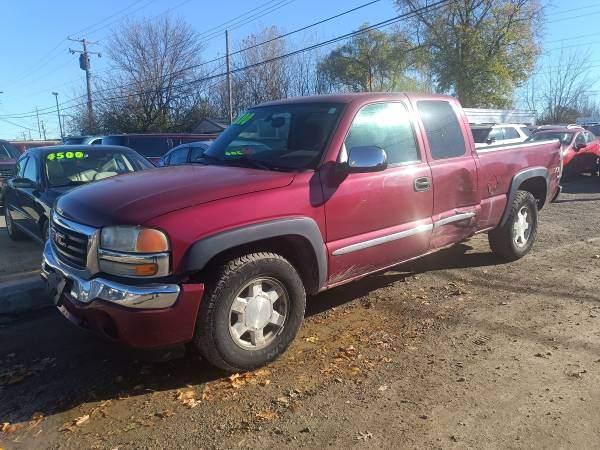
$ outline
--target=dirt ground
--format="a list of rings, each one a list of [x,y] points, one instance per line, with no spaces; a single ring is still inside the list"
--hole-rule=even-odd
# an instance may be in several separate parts
[[[503,264],[490,253],[485,235],[420,261],[311,298],[301,334],[283,358],[262,370],[228,377],[211,369],[195,357],[159,363],[143,362],[139,355],[121,351],[73,327],[51,310],[0,325],[0,425],[4,422],[0,448],[276,448],[598,448],[600,444],[600,295],[597,288],[600,278],[600,179],[582,178],[568,184],[560,200],[541,212],[538,240],[531,254],[516,263]]]
[[[3,209],[0,206],[0,280],[5,277],[10,275],[39,270],[43,250],[39,244],[29,239],[17,242],[10,240],[6,228]]]

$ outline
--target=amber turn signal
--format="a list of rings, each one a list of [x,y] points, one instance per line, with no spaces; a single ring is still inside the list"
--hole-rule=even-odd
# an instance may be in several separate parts
[[[157,265],[152,263],[153,264],[148,264],[136,265],[135,268],[135,272],[136,276],[151,276],[155,275],[158,271],[158,267]]]
[[[169,251],[169,245],[166,236],[160,231],[152,229],[141,229],[138,234],[137,239],[136,248],[137,252],[144,253],[157,253]]]

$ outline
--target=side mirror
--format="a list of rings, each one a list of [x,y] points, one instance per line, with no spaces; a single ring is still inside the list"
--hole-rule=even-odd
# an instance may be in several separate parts
[[[347,166],[349,172],[354,173],[371,172],[384,171],[387,167],[387,154],[382,148],[375,146],[363,146],[359,147],[354,147],[349,150]]]
[[[496,142],[496,138],[495,137],[491,137],[487,139],[486,142],[489,145],[491,145]]]
[[[575,143],[573,147],[574,149],[574,150],[578,151],[582,149],[587,147],[587,144],[585,143]]]
[[[10,183],[11,187],[19,189],[34,189],[38,187],[36,183],[28,179],[24,178],[15,178],[10,181]]]

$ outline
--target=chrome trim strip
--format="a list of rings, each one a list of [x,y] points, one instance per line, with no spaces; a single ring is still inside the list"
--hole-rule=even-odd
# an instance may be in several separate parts
[[[473,218],[476,214],[473,212],[469,212],[465,213],[462,213],[447,217],[434,222],[433,226],[436,228],[440,227],[447,224],[468,219]]]
[[[167,276],[170,275],[170,254],[167,252],[148,254],[139,254],[123,253],[102,249],[98,249],[99,266],[102,271],[108,273],[114,273],[107,270],[103,266],[102,262],[107,261],[113,263],[128,265],[151,264],[156,264],[158,267],[157,273],[152,276],[157,277]],[[152,278],[143,276],[138,277],[130,275],[126,275],[131,278],[138,278],[147,279]]]
[[[514,144],[504,145],[500,144],[500,145],[481,148],[475,148],[476,153],[489,153],[494,152],[514,149],[518,148],[520,149],[538,146],[545,143],[552,142],[558,142],[560,145],[560,141],[557,139],[549,139],[549,140],[530,142],[525,142]]]
[[[433,230],[433,224],[425,224],[403,231],[383,236],[354,244],[336,250],[331,254],[337,256],[361,250],[386,243],[405,238],[421,233],[427,232]]]
[[[159,309],[171,307],[175,304],[180,292],[180,287],[176,284],[152,284],[140,286],[127,285],[101,278],[86,280],[80,277],[56,258],[51,243],[47,242],[44,250],[41,274],[43,278],[47,279],[52,271],[56,272],[72,281],[71,297],[80,302],[88,304],[98,299],[132,309]]]

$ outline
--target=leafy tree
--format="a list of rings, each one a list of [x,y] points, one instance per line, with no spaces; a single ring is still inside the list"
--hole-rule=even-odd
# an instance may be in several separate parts
[[[396,0],[399,12],[413,14],[412,18],[403,22],[403,30],[412,37],[413,41],[427,51],[428,64],[440,92],[448,92],[457,96],[465,107],[493,107],[502,108],[511,106],[515,89],[528,78],[540,53],[538,33],[543,15],[543,9],[537,0],[459,0],[429,9],[422,9],[433,2],[429,0]]]
[[[339,90],[347,90],[355,92],[390,91],[414,86],[416,82],[405,74],[408,69],[415,67],[418,59],[416,53],[406,38],[400,33],[387,33],[377,30],[369,30],[355,36],[347,43],[331,51],[319,64],[319,70],[330,83],[332,91]],[[362,29],[368,28],[365,24]]]

